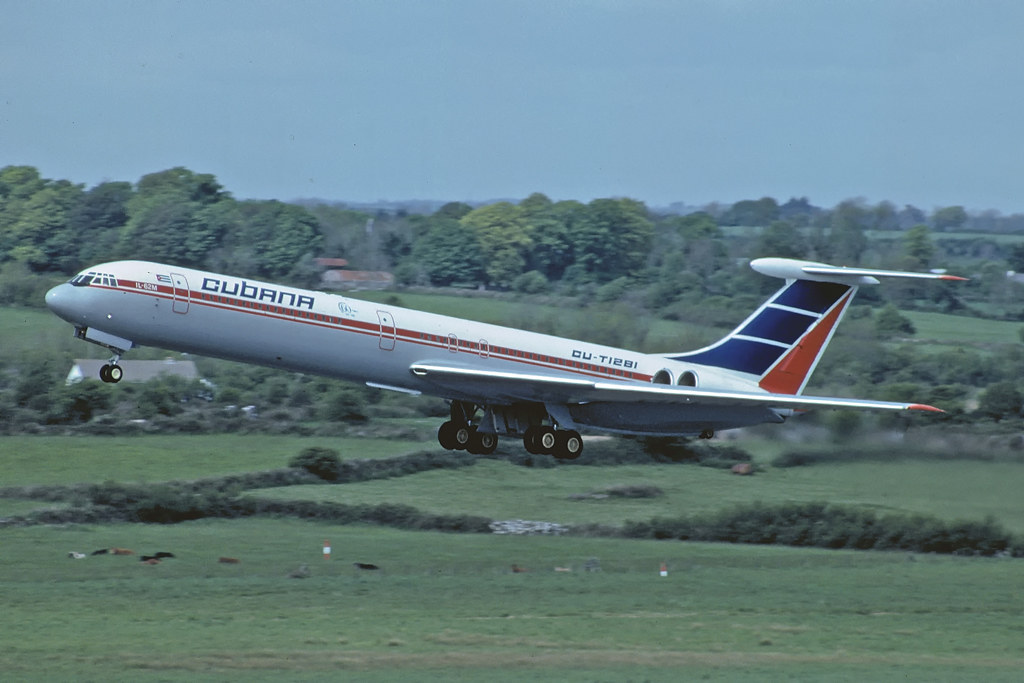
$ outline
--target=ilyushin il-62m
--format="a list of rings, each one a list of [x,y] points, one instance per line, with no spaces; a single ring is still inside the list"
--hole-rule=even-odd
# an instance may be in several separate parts
[[[818,408],[912,411],[939,411],[929,405],[803,395],[803,389],[860,285],[877,284],[879,277],[962,280],[952,275],[848,268],[792,259],[760,258],[749,265],[760,274],[785,279],[783,286],[728,335],[710,346],[690,352],[647,354],[495,325],[164,264],[139,261],[117,261],[94,266],[47,292],[46,303],[55,314],[75,326],[75,337],[106,347],[113,355],[99,373],[105,383],[122,379],[121,357],[133,347],[144,345],[343,379],[395,391],[438,396],[450,400],[451,418],[439,426],[438,439],[442,447],[486,454],[494,451],[501,436],[521,438],[527,451],[575,459],[583,449],[579,428],[635,435],[712,436],[716,431],[764,423],[781,423],[797,412]]]

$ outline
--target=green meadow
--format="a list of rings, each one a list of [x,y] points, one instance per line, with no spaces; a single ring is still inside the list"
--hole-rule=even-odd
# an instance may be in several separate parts
[[[984,319],[929,312],[908,311],[901,313],[912,322],[916,330],[915,339],[926,341],[963,345],[1019,344],[1022,340],[1019,333],[1022,328],[1021,322]]]
[[[1017,680],[1024,663],[1024,577],[1019,560],[574,537],[447,534],[269,518],[195,521],[173,525],[108,524],[0,528],[0,584],[5,608],[0,624],[0,674],[7,680],[270,680],[665,681],[699,678],[714,680]],[[471,467],[352,484],[259,490],[246,495],[359,503],[397,502],[432,511],[551,521],[617,524],[630,519],[724,509],[744,501],[824,500],[961,519],[993,518],[1022,534],[1024,465],[1002,462],[898,460],[764,469],[751,478],[689,465],[529,468],[484,459]],[[4,485],[115,480],[154,482],[281,467],[299,450],[311,445],[338,448],[343,458],[387,456],[434,446],[371,440],[219,435],[175,437],[2,437],[0,451]],[[666,495],[649,499],[577,498],[621,484],[656,484]],[[99,555],[76,561],[66,555],[117,546],[135,550],[136,556]],[[46,504],[4,498],[0,515],[20,514]],[[148,567],[136,558],[161,550],[176,557]],[[352,562],[376,563],[379,571],[359,571]],[[235,565],[217,562],[222,555],[240,560]],[[289,578],[304,564],[307,578]]]
[[[446,535],[268,520],[175,525],[8,529],[3,532],[4,561],[0,566],[5,615],[0,622],[0,671],[7,680],[226,680],[467,680],[668,681],[698,678],[717,680],[1018,680],[1024,658],[1021,625],[1024,582],[1017,561],[575,538]],[[176,553],[156,567],[143,565],[134,558],[108,555],[70,561],[62,553],[118,544]],[[377,563],[380,571],[359,573],[352,561]],[[241,559],[237,565],[216,562],[225,553]],[[309,578],[288,578],[303,563]],[[321,553],[324,541],[331,543],[330,560]],[[513,574],[512,563],[529,571]]]
[[[30,348],[53,348],[65,344],[69,347],[72,340],[72,327],[44,309],[33,309],[18,307],[0,306],[0,349],[3,349],[5,356]],[[84,346],[78,350],[85,351]]]

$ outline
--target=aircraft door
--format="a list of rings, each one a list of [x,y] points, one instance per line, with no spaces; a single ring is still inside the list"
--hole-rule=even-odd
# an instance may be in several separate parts
[[[394,319],[390,313],[379,309],[377,313],[380,325],[380,333],[379,348],[383,350],[390,351],[395,348],[397,332]]]
[[[190,291],[186,276],[172,272],[171,276],[173,288],[173,304],[172,309],[174,313],[185,314],[188,312],[190,299]]]

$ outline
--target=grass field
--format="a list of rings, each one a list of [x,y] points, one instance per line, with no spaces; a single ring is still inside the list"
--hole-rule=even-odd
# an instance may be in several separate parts
[[[72,327],[46,310],[4,306],[0,306],[0,347],[6,355],[29,348],[60,348],[72,341]]]
[[[881,680],[1015,680],[1024,664],[1024,577],[1018,561],[607,539],[457,535],[267,519],[136,525],[7,528],[0,530],[0,589],[4,596],[4,617],[0,622],[0,674],[10,680],[129,678],[133,680],[320,680],[461,680],[672,681],[682,677],[727,680]],[[826,500],[970,519],[990,514],[1020,531],[1022,466],[1004,463],[942,462],[861,463],[766,471],[748,479],[705,468],[677,465],[533,469],[485,460],[470,468],[356,484],[261,491],[260,495],[376,503],[391,500],[431,510],[561,521],[618,522],[664,514],[716,510],[742,501]],[[345,457],[381,456],[409,450],[408,444],[354,440],[215,436],[115,438],[4,437],[0,442],[4,483],[185,479],[277,467],[306,446],[337,447]],[[667,494],[654,500],[569,500],[567,496],[626,483],[655,483]],[[153,568],[130,557],[100,556],[72,561],[66,554],[113,546],[177,555]],[[39,505],[5,499],[0,514],[19,514]],[[383,571],[358,574],[352,561],[378,563]],[[286,578],[303,563],[310,566],[309,579]],[[240,558],[238,565],[218,564],[220,555]],[[325,539],[333,546],[330,561],[321,554]],[[601,572],[582,571],[596,557]],[[512,563],[531,570],[512,574]],[[657,575],[663,561],[670,576]]]
[[[992,320],[926,312],[906,311],[901,313],[912,322],[916,330],[915,339],[967,345],[978,344],[988,345],[993,344],[1018,344],[1022,341],[1019,333],[1022,327],[1021,322]]]
[[[1024,661],[1021,620],[1024,583],[1016,561],[633,541],[537,537],[458,536],[283,521],[237,521],[158,526],[7,529],[2,536],[5,561],[0,566],[5,615],[0,624],[0,672],[9,680],[101,679],[162,680],[409,680],[466,680],[667,681],[702,678],[725,680],[1017,680]],[[78,561],[64,558],[65,552],[113,545],[174,552],[177,557],[151,568],[130,557],[100,556]],[[380,564],[381,572],[357,574],[351,561]],[[286,576],[302,563],[310,566],[310,577],[300,581]],[[591,557],[600,562],[600,572],[580,571]],[[239,565],[217,564],[220,554],[239,557]],[[331,560],[322,559],[323,540],[332,543]],[[511,573],[513,562],[531,571]],[[663,561],[670,575],[658,576]]]

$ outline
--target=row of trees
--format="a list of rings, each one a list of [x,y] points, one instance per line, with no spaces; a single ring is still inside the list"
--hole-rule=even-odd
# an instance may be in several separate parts
[[[32,271],[70,273],[101,261],[130,258],[171,262],[185,266],[214,267],[273,278],[293,277],[309,266],[308,258],[319,251],[323,239],[316,219],[304,208],[275,201],[235,201],[213,176],[178,167],[144,176],[136,185],[126,182],[104,182],[88,190],[67,180],[45,180],[33,166],[10,166],[0,169],[0,262],[21,264]]]
[[[178,167],[144,176],[136,183],[105,182],[88,189],[67,180],[45,180],[33,166],[10,166],[0,169],[0,265],[6,272],[71,274],[88,265],[113,259],[138,258],[231,272],[239,275],[311,283],[316,279],[312,256],[345,256],[355,269],[395,271],[401,283],[412,284],[489,286],[535,292],[554,287],[600,286],[624,278],[631,284],[653,285],[661,297],[669,300],[699,283],[705,295],[736,269],[734,258],[773,255],[901,267],[929,267],[954,259],[1004,260],[1009,267],[1024,270],[1024,249],[987,239],[965,248],[963,240],[946,239],[945,233],[986,226],[997,232],[1024,232],[1024,217],[969,216],[961,206],[945,207],[928,214],[915,208],[850,200],[828,210],[811,205],[804,197],[780,204],[773,198],[746,200],[684,215],[651,212],[642,202],[626,198],[555,202],[538,192],[517,203],[499,202],[475,207],[451,202],[430,215],[383,211],[373,214],[324,203],[288,204],[276,201],[237,201],[213,176]]]

